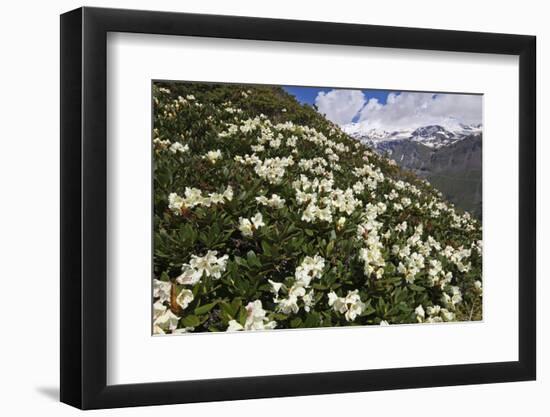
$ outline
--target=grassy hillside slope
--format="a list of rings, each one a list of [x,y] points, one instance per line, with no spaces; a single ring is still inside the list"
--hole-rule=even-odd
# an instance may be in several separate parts
[[[460,214],[431,186],[353,140],[309,106],[303,106],[280,88],[186,83],[155,83],[153,89],[154,111],[154,333],[251,330],[310,327],[431,322],[481,319],[481,225],[469,213]]]

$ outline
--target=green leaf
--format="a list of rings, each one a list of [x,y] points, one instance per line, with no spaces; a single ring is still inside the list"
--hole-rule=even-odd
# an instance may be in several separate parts
[[[423,287],[413,284],[409,284],[408,288],[409,287],[412,290],[418,292],[422,292],[427,290]]]
[[[196,308],[195,307],[194,313],[197,315],[201,315],[206,313],[210,311],[218,302],[219,301],[214,301],[214,302],[206,304],[203,305]]]
[[[327,256],[330,256],[334,248],[334,245],[335,241],[333,240],[331,240],[328,244],[326,248],[326,252]]]
[[[263,251],[265,255],[270,256],[272,255],[272,253],[270,245],[266,241],[262,241],[261,244]]]
[[[247,258],[248,264],[253,266],[260,267],[261,267],[261,263],[256,255],[253,251],[249,251],[247,254]]]
[[[165,270],[161,274],[160,279],[161,281],[168,282],[170,280],[168,275]]]
[[[318,327],[320,324],[320,314],[314,311],[311,311],[307,316],[304,323],[304,327],[310,328],[314,327]]]
[[[193,315],[189,315],[181,319],[184,326],[187,327],[196,327],[200,324],[200,320],[197,316]]]
[[[302,327],[302,319],[298,317],[292,319],[290,323],[291,328],[298,328]]]

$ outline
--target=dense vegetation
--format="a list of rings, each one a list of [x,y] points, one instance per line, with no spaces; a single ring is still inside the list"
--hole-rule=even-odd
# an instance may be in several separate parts
[[[342,133],[340,129],[308,106],[302,105],[278,87],[159,82],[153,85],[154,115],[153,147],[154,157],[154,333],[246,330],[480,320],[482,315],[481,226],[477,220],[448,204],[436,189]]]

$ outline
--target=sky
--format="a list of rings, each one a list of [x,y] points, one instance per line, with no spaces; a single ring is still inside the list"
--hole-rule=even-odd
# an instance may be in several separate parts
[[[366,128],[392,130],[407,129],[434,124],[449,126],[460,124],[482,124],[482,95],[429,93],[423,92],[409,92],[363,89],[359,90],[309,87],[284,87],[285,91],[295,96],[299,102],[311,105],[315,104],[320,112],[330,120],[342,126],[351,123],[359,123]]]

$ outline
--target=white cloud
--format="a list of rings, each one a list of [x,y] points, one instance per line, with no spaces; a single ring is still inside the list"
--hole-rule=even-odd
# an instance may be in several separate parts
[[[448,126],[460,123],[469,124],[477,124],[482,123],[482,95],[420,93],[412,92],[405,92],[400,94],[390,93],[385,104],[381,104],[376,98],[367,99],[361,90],[341,90],[335,89],[328,92],[319,92],[315,100],[320,113],[324,114],[328,119],[340,125],[348,124],[355,118],[367,128],[372,128],[388,130],[413,129],[422,126],[437,124]]]
[[[320,113],[324,114],[328,119],[340,125],[346,124],[351,122],[353,117],[357,115],[365,103],[365,97],[361,90],[343,90],[332,90],[326,93],[324,92],[319,92],[315,100],[315,103],[318,108]]]
[[[378,128],[388,130],[394,130],[435,124],[450,125],[459,123],[470,124],[482,123],[482,97],[478,95],[444,94],[422,93],[405,93],[398,94],[389,93],[386,104],[381,104],[375,99],[370,99],[366,106],[362,108],[359,114],[359,121],[371,128]]]

